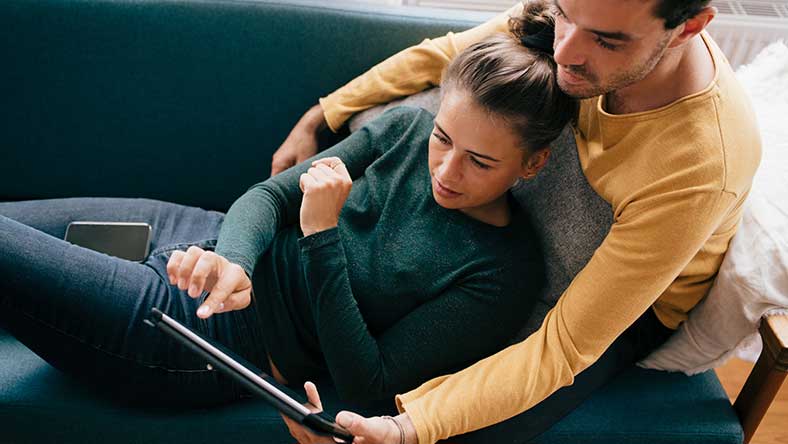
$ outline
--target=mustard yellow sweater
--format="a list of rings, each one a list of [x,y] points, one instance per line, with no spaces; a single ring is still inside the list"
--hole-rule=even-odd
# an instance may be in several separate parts
[[[583,101],[575,133],[582,168],[593,189],[612,206],[615,221],[604,241],[547,315],[540,329],[524,340],[457,373],[432,379],[413,391],[397,396],[399,411],[407,411],[414,424],[421,444],[425,444],[504,421],[534,406],[560,388],[572,384],[576,375],[595,362],[623,331],[651,306],[664,324],[674,330],[709,289],[741,217],[742,207],[760,158],[760,139],[752,109],[723,54],[705,32],[702,37],[715,63],[715,78],[705,89],[658,109],[626,115],[610,115],[603,110],[601,97]],[[493,33],[507,31],[507,18],[522,11],[519,5],[473,30],[425,41],[390,58],[321,101],[329,125],[335,130],[356,111],[439,84],[442,70],[459,51]]]

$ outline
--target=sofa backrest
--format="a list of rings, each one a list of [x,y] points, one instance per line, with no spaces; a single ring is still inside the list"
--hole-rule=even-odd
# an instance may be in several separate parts
[[[3,0],[0,4],[0,92],[0,201],[71,196],[141,196],[224,210],[250,185],[268,177],[271,157],[302,113],[322,97],[394,52],[430,37],[468,28],[483,19],[458,13],[361,7],[338,2],[194,0]]]

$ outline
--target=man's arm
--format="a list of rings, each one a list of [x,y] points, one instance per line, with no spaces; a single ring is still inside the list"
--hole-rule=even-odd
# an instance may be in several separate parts
[[[410,47],[390,57],[329,95],[320,99],[326,121],[330,129],[335,132],[354,114],[381,103],[386,103],[396,98],[411,95],[433,86],[439,85],[443,71],[457,54],[469,46],[495,33],[509,31],[508,21],[511,16],[518,16],[522,11],[522,3],[517,5],[482,24],[464,32],[448,34],[437,39],[426,39],[418,45]]]
[[[273,176],[293,166],[301,163],[316,154],[318,149],[318,135],[328,127],[324,117],[322,107],[318,104],[309,109],[301,118],[293,128],[284,142],[272,157],[271,174]]]
[[[415,427],[419,444],[429,444],[451,436],[475,430],[506,420],[529,409],[562,387],[572,384],[575,376],[595,362],[614,341],[624,331],[659,298],[702,247],[735,203],[734,195],[718,190],[679,190],[630,204],[619,217],[601,246],[547,315],[540,329],[526,339],[460,372],[428,381],[419,388],[397,398],[399,409],[407,412]]]
[[[522,4],[518,4],[507,11],[476,27],[460,33],[450,33],[437,39],[426,39],[418,45],[406,49],[390,57],[334,92],[323,98],[304,115],[295,126],[285,141],[274,154],[272,164],[272,176],[316,154],[317,150],[317,134],[327,127],[335,132],[354,114],[381,103],[386,103],[396,98],[413,94],[440,83],[443,70],[456,55],[467,47],[497,32],[508,32],[508,20],[510,16],[518,16],[522,11]]]

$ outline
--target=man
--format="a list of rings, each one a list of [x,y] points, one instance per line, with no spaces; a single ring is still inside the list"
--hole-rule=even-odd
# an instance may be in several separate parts
[[[456,374],[432,379],[417,389],[396,398],[401,414],[393,420],[342,413],[337,419],[367,443],[400,442],[426,444],[515,418],[526,418],[517,436],[524,440],[540,433],[640,356],[616,345],[624,334],[654,318],[660,326],[674,331],[709,289],[741,217],[742,206],[760,159],[760,141],[752,110],[723,55],[704,30],[716,13],[707,0],[555,0],[550,8],[555,20],[554,56],[558,67],[558,85],[567,93],[583,100],[574,132],[582,170],[592,188],[613,207],[613,224],[603,242],[547,315],[541,327],[528,338]],[[458,51],[494,32],[507,32],[508,16],[518,17],[524,7],[520,6],[472,30],[424,42],[395,55],[327,97],[306,113],[274,156],[271,170],[275,173],[315,153],[315,133],[326,126],[336,131],[352,114],[373,105],[439,84],[442,69]],[[309,389],[310,398],[317,402],[315,390]]]

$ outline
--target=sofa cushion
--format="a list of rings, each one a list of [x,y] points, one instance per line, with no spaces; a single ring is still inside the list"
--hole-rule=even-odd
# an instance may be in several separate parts
[[[4,161],[0,162],[0,200],[82,196],[147,197],[224,211],[251,185],[269,176],[271,157],[303,112],[325,95],[389,55],[429,37],[469,28],[483,18],[454,11],[439,14],[415,8],[392,8],[341,1],[257,0],[2,0],[0,4],[0,58],[7,61],[1,70],[0,133]]]
[[[190,444],[232,442],[276,444],[290,444],[294,441],[276,412],[261,401],[251,400],[208,409],[170,409],[131,407],[114,402],[93,389],[77,384],[50,366],[5,332],[0,330],[0,422],[3,426],[1,441],[18,444],[52,442],[63,444],[117,443],[147,443]],[[734,412],[714,373],[710,372],[690,377],[633,367],[588,400],[534,442],[539,444],[580,443],[608,444],[648,442],[652,444],[742,443],[742,432]],[[349,406],[339,404],[335,391],[325,383],[319,386],[327,412],[334,413]],[[393,406],[352,407],[364,413],[392,413]],[[510,442],[519,442],[513,436]]]

